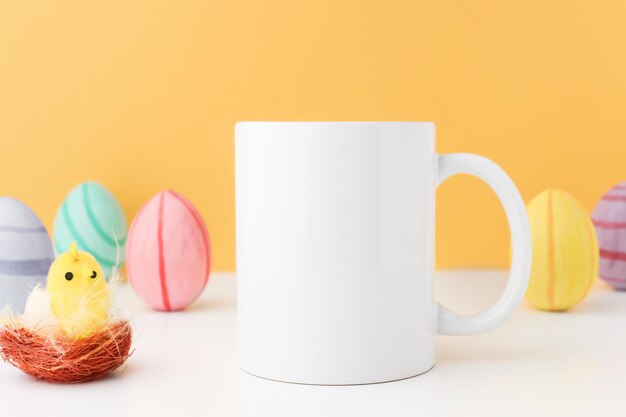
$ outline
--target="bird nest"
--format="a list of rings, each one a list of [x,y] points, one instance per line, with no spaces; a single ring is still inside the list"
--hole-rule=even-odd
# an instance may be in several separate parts
[[[121,366],[131,354],[132,330],[127,320],[109,323],[97,332],[88,337],[76,340],[66,337],[45,337],[29,329],[18,323],[12,323],[0,328],[0,357],[20,369],[27,374],[43,381],[61,383],[77,383],[97,379]]]

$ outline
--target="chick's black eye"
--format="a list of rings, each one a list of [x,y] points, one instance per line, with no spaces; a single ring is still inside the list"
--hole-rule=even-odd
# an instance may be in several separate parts
[[[71,272],[67,272],[65,275],[65,279],[69,281],[73,279],[73,273]]]
[[[96,278],[97,276],[97,272],[95,271],[91,271],[93,272],[91,276],[91,278]]]

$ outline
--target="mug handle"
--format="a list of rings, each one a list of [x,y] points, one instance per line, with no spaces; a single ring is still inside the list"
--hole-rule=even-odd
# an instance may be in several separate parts
[[[501,202],[505,211],[509,224],[512,243],[512,255],[510,273],[506,287],[499,300],[491,307],[483,312],[467,316],[459,315],[438,304],[438,333],[446,335],[465,335],[481,333],[491,330],[502,324],[514,311],[524,296],[528,284],[532,261],[532,252],[530,232],[525,206],[519,192],[510,178],[498,165],[486,158],[473,154],[458,153],[438,156],[438,185],[451,176],[458,174],[469,174],[479,178],[489,185]]]

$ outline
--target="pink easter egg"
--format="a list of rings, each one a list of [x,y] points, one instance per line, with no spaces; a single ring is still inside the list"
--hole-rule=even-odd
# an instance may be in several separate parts
[[[611,286],[619,290],[626,290],[626,182],[621,182],[606,193],[597,204],[591,216],[597,233],[600,255],[599,276]]]
[[[210,269],[210,242],[205,224],[200,214],[193,204],[176,192],[169,190],[160,192],[150,199],[140,210],[131,224],[128,235],[126,253],[126,265],[129,281],[135,291],[144,301],[157,310],[171,311],[183,309],[192,303],[202,292],[208,281]]]

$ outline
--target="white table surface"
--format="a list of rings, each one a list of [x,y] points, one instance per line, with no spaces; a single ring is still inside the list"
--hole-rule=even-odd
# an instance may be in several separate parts
[[[83,417],[110,416],[272,416],[343,416],[458,416],[463,415],[500,416],[609,416],[626,415],[626,404],[620,401],[626,390],[626,294],[612,291],[599,282],[584,303],[570,313],[547,313],[535,311],[524,304],[502,328],[484,335],[459,337],[439,337],[437,343],[437,366],[422,376],[390,383],[361,386],[325,387],[278,383],[248,375],[238,369],[236,361],[236,314],[234,274],[216,273],[211,278],[205,293],[188,311],[173,313],[154,312],[145,307],[125,285],[119,289],[119,300],[129,306],[135,331],[134,353],[121,374],[79,385],[56,385],[36,381],[7,364],[0,363],[0,416]],[[477,312],[488,306],[497,298],[505,283],[506,273],[499,271],[448,271],[436,273],[436,298],[461,313]]]

